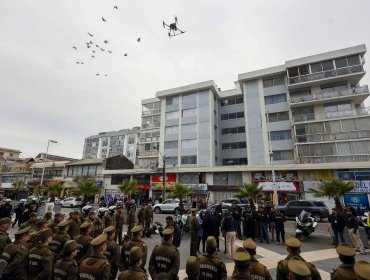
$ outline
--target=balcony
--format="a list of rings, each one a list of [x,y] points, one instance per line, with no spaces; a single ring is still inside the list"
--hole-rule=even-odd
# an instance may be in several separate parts
[[[370,115],[370,107],[365,107],[367,108],[362,108],[350,110],[337,111],[333,112],[322,113],[314,114],[310,114],[295,116],[293,116],[293,123],[297,123],[311,121],[315,121],[333,119],[339,119],[355,117],[368,116]]]
[[[321,163],[325,163],[344,162],[366,162],[370,161],[370,155],[351,155],[341,156],[335,155],[331,155],[329,156],[315,156],[303,157],[299,157],[298,160],[300,164]]]
[[[328,100],[337,99],[341,101],[348,100],[354,100],[355,104],[360,104],[370,95],[368,85],[358,87],[354,87],[350,89],[338,91],[331,92],[327,92],[323,91],[318,93],[303,95],[305,96],[293,97],[290,98],[290,107],[295,107],[306,106],[323,103]]]
[[[325,71],[309,74],[293,77],[288,78],[288,89],[298,88],[304,86],[314,85],[319,84],[325,79],[326,80],[337,81],[343,79],[343,77],[347,77],[349,82],[352,84],[357,84],[364,75],[365,74],[364,70],[363,65],[359,64],[361,65],[357,65],[340,68]]]
[[[148,151],[139,151],[138,156],[138,158],[153,157],[158,157],[159,153],[158,154],[158,150],[150,150]]]
[[[300,135],[296,135],[296,143],[302,143],[323,142],[329,142],[345,140],[359,139],[370,138],[370,130],[362,130],[360,131],[352,131],[344,132],[330,133],[320,134]]]
[[[146,123],[141,125],[141,129],[149,129],[160,128],[160,122],[155,122],[157,123]]]
[[[155,115],[157,115],[161,113],[161,109],[160,108],[158,109],[154,109],[142,111],[142,117],[150,116]]]

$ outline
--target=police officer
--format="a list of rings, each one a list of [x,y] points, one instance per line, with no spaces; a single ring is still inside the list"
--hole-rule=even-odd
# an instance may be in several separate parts
[[[133,247],[130,251],[129,257],[130,263],[128,270],[121,272],[118,278],[118,280],[148,280],[147,276],[144,271],[140,268],[142,265],[143,252],[140,247]]]
[[[311,272],[306,263],[303,261],[298,257],[293,257],[289,259],[288,264],[289,275],[289,279],[296,280],[310,280],[311,278]]]
[[[49,228],[41,231],[39,235],[39,240],[37,246],[29,251],[28,258],[28,280],[46,280],[50,278],[52,272],[53,258],[53,253],[49,250],[49,245],[52,240],[52,232]]]
[[[23,224],[21,225],[25,227],[31,226],[31,231],[36,226],[37,218],[37,214],[35,212],[31,212],[29,215],[29,219]]]
[[[102,231],[107,234],[107,249],[105,253],[105,255],[108,261],[111,265],[111,273],[110,278],[111,280],[116,279],[116,277],[118,269],[118,259],[120,255],[119,245],[117,243],[114,239],[115,239],[115,227],[113,226],[109,226]]]
[[[70,226],[68,232],[69,235],[71,239],[75,239],[79,234],[80,236],[80,224],[81,222],[79,218],[80,217],[80,213],[78,210],[74,210],[72,213],[70,221]]]
[[[248,206],[245,206],[245,210],[243,214],[243,233],[246,238],[251,238],[254,240],[255,217],[255,215],[253,211],[252,210],[250,205],[246,205]]]
[[[357,277],[356,279],[361,280],[369,280],[370,278],[370,263],[366,262],[368,261],[361,260],[361,261],[356,262],[354,266],[354,270]]]
[[[37,245],[38,241],[39,234],[42,230],[47,228],[47,220],[43,218],[41,219],[39,219],[36,223],[36,225],[33,232],[30,235],[30,237],[28,243],[28,248],[31,249]]]
[[[27,227],[19,230],[14,233],[15,239],[16,240],[5,247],[1,258],[7,262],[7,265],[4,270],[2,276],[3,279],[14,280],[19,280],[26,279],[27,275],[26,259],[28,254],[28,249],[26,245],[29,238],[28,234],[32,227]]]
[[[65,220],[58,224],[58,232],[53,235],[53,239],[51,243],[50,244],[50,248],[53,253],[54,253],[55,257],[56,260],[60,258],[60,254],[62,250],[65,243],[71,239],[67,232],[68,232],[71,221],[69,220]]]
[[[127,220],[128,226],[127,235],[130,239],[132,235],[131,231],[135,224],[135,214],[136,208],[134,203],[131,203],[130,206],[130,211],[129,211]]]
[[[75,258],[78,264],[80,264],[83,260],[87,258],[92,254],[93,250],[91,245],[90,244],[93,238],[89,235],[92,229],[91,224],[89,221],[85,221],[80,227],[81,235],[76,238],[77,246],[77,254]]]
[[[187,277],[186,277],[182,280],[199,280],[200,274],[200,265],[197,257],[193,256],[189,256],[186,263],[186,271]]]
[[[94,279],[103,280],[109,280],[111,267],[104,254],[105,254],[107,247],[107,235],[103,233],[91,241],[91,245],[93,246],[93,254],[88,258],[82,261],[79,267],[79,274],[80,280],[96,280]]]
[[[11,242],[10,238],[8,236],[7,229],[8,231],[11,225],[11,219],[7,217],[5,217],[0,219],[0,257],[6,245],[10,244]]]
[[[217,254],[217,244],[216,240],[213,236],[209,236],[206,241],[206,253],[199,257],[198,259],[200,267],[200,275],[199,279],[202,280],[214,279],[217,280],[223,280],[227,279],[227,272],[225,264],[222,260]]]
[[[153,210],[151,202],[149,200],[146,210],[145,230],[145,234],[147,237],[151,237],[150,226],[152,224],[153,220]]]
[[[257,245],[253,239],[249,238],[243,241],[243,247],[249,254],[251,258],[250,263],[250,274],[253,279],[266,280],[272,280],[271,276],[269,272],[266,267],[262,264],[255,258]]]
[[[235,263],[233,275],[227,279],[230,280],[250,280],[254,279],[250,276],[249,272],[250,262],[250,256],[247,251],[243,250],[236,250],[233,256],[234,263]]]
[[[139,210],[137,214],[138,219],[138,223],[142,224],[144,227],[144,225],[146,218],[146,207],[144,203]]]
[[[191,237],[190,254],[190,256],[197,256],[198,242],[198,231],[200,227],[199,221],[198,220],[196,216],[197,212],[197,209],[195,208],[191,208],[191,215],[188,222],[189,224],[189,229]]]
[[[279,280],[283,280],[288,279],[289,274],[288,263],[289,259],[293,257],[296,257],[302,260],[307,266],[310,269],[311,273],[312,280],[321,280],[321,277],[318,271],[314,265],[310,263],[305,261],[300,255],[301,250],[300,252],[301,243],[298,239],[292,236],[289,236],[286,240],[285,244],[287,247],[288,255],[285,259],[278,262],[277,269],[276,279]]]
[[[339,267],[335,269],[330,272],[332,280],[337,280],[341,279],[345,280],[350,279],[356,279],[354,269],[356,250],[352,248],[353,247],[345,243],[342,243],[336,247],[336,250],[339,256],[339,258],[342,263],[342,264],[338,266]]]
[[[106,228],[110,226],[115,224],[114,218],[115,206],[110,206],[106,212],[103,218],[103,224],[104,228]]]
[[[54,216],[54,218],[50,225],[48,227],[52,230],[53,234],[57,232],[58,230],[58,224],[64,220],[64,215],[61,213],[56,213]]]
[[[149,272],[152,279],[155,279],[157,274],[164,272],[169,273],[176,277],[179,271],[180,261],[180,256],[179,252],[176,247],[172,244],[173,234],[174,232],[172,228],[168,228],[162,231],[163,237],[163,241],[161,245],[156,245],[152,252],[150,259],[149,266]]]
[[[90,235],[93,239],[94,238],[101,234],[103,230],[104,229],[102,220],[98,217],[96,216],[96,212],[94,211],[90,211],[92,212],[89,212],[87,221],[91,223],[91,230]]]
[[[115,223],[116,221],[115,228],[116,232],[115,237],[115,241],[119,240],[118,241],[118,245],[122,245],[122,234],[123,230],[124,218],[123,205],[120,203],[117,205],[116,212],[114,215]]]
[[[77,254],[77,242],[74,240],[69,240],[64,244],[62,252],[62,259],[58,260],[55,264],[54,269],[54,278],[52,279],[59,280],[77,280],[78,278],[78,265],[75,259],[74,258]]]
[[[120,270],[127,269],[128,269],[130,263],[129,258],[130,252],[133,247],[139,247],[143,250],[143,255],[141,265],[141,269],[145,271],[145,266],[147,258],[147,245],[142,240],[142,225],[139,224],[132,228],[132,238],[123,245],[121,251],[121,259]]]

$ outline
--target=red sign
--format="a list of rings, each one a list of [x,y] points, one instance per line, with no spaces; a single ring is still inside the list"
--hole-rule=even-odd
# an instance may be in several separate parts
[[[150,189],[150,185],[139,185],[137,186],[138,190],[149,190]]]
[[[151,182],[154,183],[162,183],[163,181],[163,175],[152,175],[151,178]],[[176,181],[176,174],[166,174],[166,177],[165,182],[170,183],[175,183]]]

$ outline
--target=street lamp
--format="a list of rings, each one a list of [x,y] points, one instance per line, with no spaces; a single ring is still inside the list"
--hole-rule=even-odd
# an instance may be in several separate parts
[[[41,180],[40,186],[41,185],[42,187],[44,176],[46,163],[48,152],[50,142],[51,143],[58,143],[57,141],[53,140],[48,140],[46,152],[44,159],[44,161]]]
[[[161,156],[163,164],[163,175],[162,182],[163,186],[162,193],[162,203],[165,199],[166,191],[166,159],[164,155],[162,155],[160,151],[158,151],[160,156]]]
[[[269,150],[269,156],[271,167],[272,174],[273,188],[273,204],[275,207],[278,206],[278,198],[276,186],[275,170],[274,167],[273,154],[271,142],[271,134],[269,122],[269,111],[266,112],[267,128],[268,132]]]

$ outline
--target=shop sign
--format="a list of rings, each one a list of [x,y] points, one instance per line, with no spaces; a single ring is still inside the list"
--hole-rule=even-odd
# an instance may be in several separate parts
[[[275,182],[275,184],[277,191],[286,191],[297,192],[296,187],[293,182]],[[258,185],[259,188],[262,188],[262,191],[274,191],[274,183],[272,182],[259,182]]]
[[[207,191],[207,184],[183,184],[183,185],[188,187],[189,188],[193,191]]]
[[[355,188],[350,192],[353,193],[368,193],[370,189],[370,181],[351,181],[355,184]]]
[[[151,186],[152,186],[151,189],[154,190],[163,190],[163,184],[161,183],[152,183]],[[174,188],[175,184],[175,182],[168,183],[167,181],[166,186],[166,190],[172,190],[170,189]]]
[[[347,194],[342,198],[344,198],[344,202],[345,206],[351,206],[355,208],[357,210],[359,209],[361,213],[360,212],[361,216],[368,207],[369,209],[369,204],[368,195],[366,194]]]
[[[152,175],[151,178],[151,182],[154,183],[163,183],[163,174],[159,175]],[[165,182],[170,183],[175,183],[176,181],[176,174],[166,174]]]

